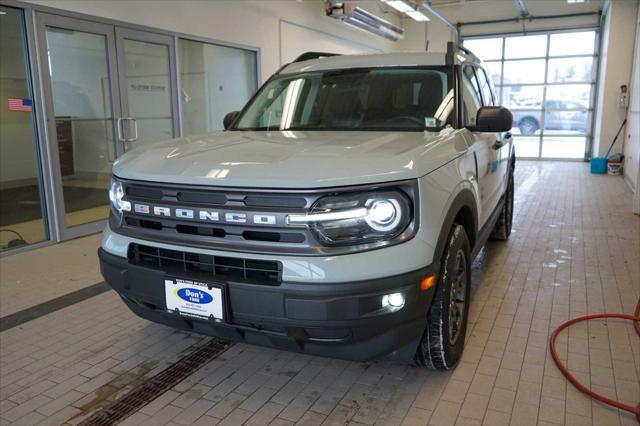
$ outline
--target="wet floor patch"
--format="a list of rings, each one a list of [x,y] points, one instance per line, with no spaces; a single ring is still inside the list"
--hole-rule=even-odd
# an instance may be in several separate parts
[[[104,407],[78,424],[82,426],[104,426],[117,424],[170,389],[193,373],[205,364],[218,356],[229,347],[232,343],[219,339],[213,338],[203,345],[196,348],[191,352],[177,361],[155,376],[147,380],[141,381],[145,374],[139,374],[127,381],[126,388],[132,388],[129,392],[123,395],[114,402],[106,405],[122,388],[117,386],[104,387],[101,391],[97,392],[93,400],[89,401],[80,408],[83,413],[87,413],[99,407]]]

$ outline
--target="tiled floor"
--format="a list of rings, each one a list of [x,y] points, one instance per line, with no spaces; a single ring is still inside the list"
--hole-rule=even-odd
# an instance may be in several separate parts
[[[0,258],[0,318],[13,313],[102,281],[97,256],[97,249],[100,243],[100,235],[94,235],[77,239],[60,244],[49,246],[19,254]]]
[[[632,416],[597,404],[568,385],[551,360],[547,346],[548,334],[560,321],[589,312],[631,312],[640,294],[640,217],[631,214],[631,194],[620,178],[589,175],[586,163],[530,163],[520,162],[516,174],[516,209],[513,235],[507,244],[491,243],[474,264],[474,287],[467,344],[462,363],[451,373],[425,371],[386,360],[360,364],[237,344],[127,419],[124,424],[344,424],[453,424],[522,425],[545,424],[598,425],[637,424]],[[47,424],[76,423],[181,357],[183,352],[207,339],[139,320],[124,307],[115,294],[109,292],[0,333],[0,423]],[[577,377],[599,392],[634,405],[640,401],[640,342],[629,323],[601,321],[576,325],[560,337],[559,351]],[[46,256],[51,277],[73,257],[61,244]],[[33,283],[32,294],[49,285],[56,285],[55,277],[51,282],[35,268],[24,269],[23,282]],[[18,275],[2,274],[2,286],[14,287]],[[0,260],[2,269],[10,262],[19,263],[24,254]],[[87,277],[94,278],[95,261],[87,261]]]

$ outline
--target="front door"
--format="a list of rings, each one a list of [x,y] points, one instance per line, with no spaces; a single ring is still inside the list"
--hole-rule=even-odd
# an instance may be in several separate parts
[[[109,213],[108,187],[113,161],[127,150],[143,144],[149,144],[177,136],[179,132],[175,67],[175,47],[170,36],[131,30],[94,22],[37,12],[39,45],[47,47],[40,50],[40,58],[47,122],[52,189],[55,203],[54,210],[57,217],[54,239],[63,240],[98,231],[104,228]]]
[[[52,190],[54,197],[54,211],[57,218],[56,239],[67,239],[103,229],[109,210],[107,190],[113,161],[124,149],[124,145],[118,140],[116,126],[120,112],[120,102],[117,86],[117,75],[113,66],[116,56],[115,38],[112,26],[48,14],[38,13],[37,18],[40,57],[47,122]]]

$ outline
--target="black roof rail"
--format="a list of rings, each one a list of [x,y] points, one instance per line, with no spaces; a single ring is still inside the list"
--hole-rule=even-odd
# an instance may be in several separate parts
[[[473,54],[470,50],[463,46],[459,45],[458,44],[458,49],[460,50],[466,54],[470,55],[474,55]]]
[[[446,57],[445,61],[447,65],[453,65],[454,61],[455,53],[461,51],[468,55],[475,55],[468,49],[454,42],[450,41],[447,44],[447,48]]]
[[[322,58],[325,57],[340,56],[340,54],[334,53],[323,52],[319,52],[309,51],[311,52],[307,52],[303,53],[297,57],[291,63],[295,63],[309,60]]]

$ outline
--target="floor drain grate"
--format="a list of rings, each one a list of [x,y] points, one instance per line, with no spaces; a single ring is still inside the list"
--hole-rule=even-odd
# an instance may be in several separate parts
[[[166,369],[147,381],[143,383],[118,400],[82,421],[78,426],[109,426],[117,424],[164,393],[197,370],[208,361],[216,357],[223,351],[230,346],[229,342],[214,338],[203,346],[172,364]]]

